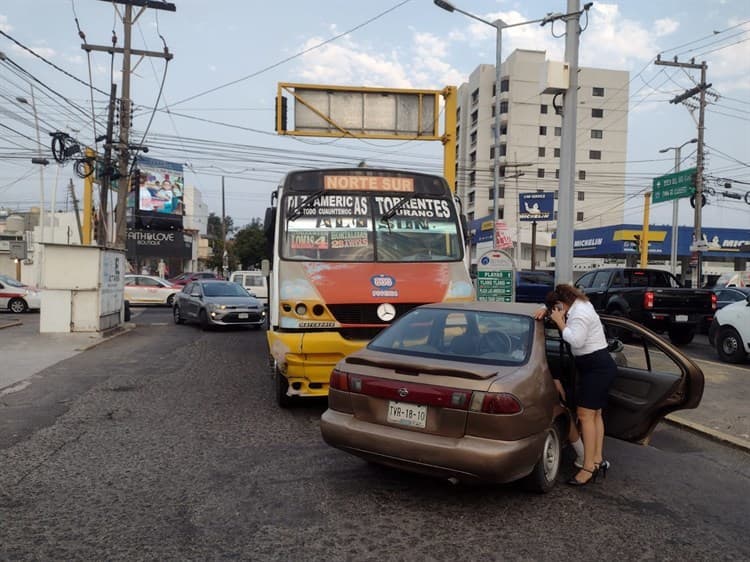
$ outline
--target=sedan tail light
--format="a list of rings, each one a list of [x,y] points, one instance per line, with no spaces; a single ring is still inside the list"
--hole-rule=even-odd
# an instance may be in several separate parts
[[[711,295],[711,300],[712,310],[717,310],[717,296],[716,294],[712,292]]]
[[[477,411],[490,414],[515,414],[521,412],[522,408],[518,399],[513,395],[509,393],[496,393],[474,392],[472,398],[470,409],[472,411]]]
[[[653,309],[654,307],[655,294],[651,291],[648,291],[644,293],[643,301],[643,305],[645,309]]]
[[[523,411],[519,399],[510,393],[490,393],[423,384],[411,383],[393,380],[389,380],[349,373],[334,368],[330,378],[330,388],[338,390],[398,401],[402,401],[417,404],[493,414],[515,414]]]
[[[349,386],[348,373],[335,369],[333,370],[330,377],[329,384],[330,388],[347,392],[349,391]]]

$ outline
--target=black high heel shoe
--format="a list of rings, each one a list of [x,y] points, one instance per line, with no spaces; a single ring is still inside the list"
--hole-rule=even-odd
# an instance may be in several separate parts
[[[592,476],[587,480],[582,482],[576,479],[575,476],[571,477],[567,482],[568,485],[573,486],[583,486],[587,484],[591,483],[595,481],[599,471],[596,467],[592,471],[585,468],[581,468],[580,470],[590,473]]]
[[[603,460],[599,463],[595,463],[595,470],[602,473],[602,478],[606,480],[606,474],[609,469],[610,469],[611,465],[611,463],[607,460]]]

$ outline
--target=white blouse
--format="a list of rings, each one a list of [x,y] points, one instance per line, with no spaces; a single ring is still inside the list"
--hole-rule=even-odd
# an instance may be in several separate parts
[[[592,304],[588,301],[577,299],[568,310],[566,326],[562,333],[563,339],[570,345],[572,354],[576,356],[585,355],[602,349],[606,349],[607,345],[606,339],[601,321]]]

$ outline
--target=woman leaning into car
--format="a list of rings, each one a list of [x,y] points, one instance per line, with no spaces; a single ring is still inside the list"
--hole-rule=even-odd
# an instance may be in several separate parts
[[[563,340],[569,344],[575,361],[577,376],[576,401],[578,418],[580,422],[584,446],[584,455],[583,466],[575,476],[567,482],[572,486],[582,486],[594,480],[600,471],[604,477],[610,465],[608,461],[603,460],[604,427],[602,415],[602,409],[606,404],[609,389],[616,375],[616,364],[607,350],[607,343],[602,324],[593,306],[585,294],[571,285],[559,284],[547,297],[546,301],[548,308],[537,311],[536,318],[541,320],[547,317],[556,324],[562,335]]]

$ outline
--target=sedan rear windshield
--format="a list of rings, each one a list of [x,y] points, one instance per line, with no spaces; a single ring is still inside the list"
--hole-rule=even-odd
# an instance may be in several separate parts
[[[369,342],[368,349],[400,354],[423,356],[454,361],[484,364],[519,365],[526,362],[531,349],[534,321],[528,316],[485,311],[427,308],[413,310]]]
[[[217,297],[221,296],[232,297],[249,297],[248,292],[238,284],[226,282],[224,283],[205,283],[203,286],[204,295],[208,297]]]

